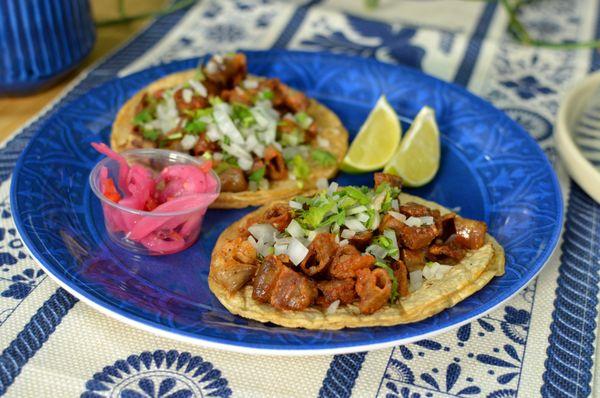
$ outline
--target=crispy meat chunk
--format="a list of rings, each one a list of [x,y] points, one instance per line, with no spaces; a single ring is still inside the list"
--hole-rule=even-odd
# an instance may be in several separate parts
[[[370,230],[360,232],[356,233],[353,237],[349,239],[350,244],[351,244],[361,251],[361,252],[365,250],[365,249],[370,243],[373,237],[373,232]]]
[[[282,84],[281,86],[281,90],[283,93],[283,100],[286,107],[295,113],[307,110],[309,104],[309,100],[307,96],[303,93],[292,89],[287,86]]]
[[[402,186],[402,180],[400,177],[385,173],[379,172],[378,173],[374,173],[374,180],[375,188],[376,188],[383,183],[388,183],[390,186],[395,187],[401,188]]]
[[[453,264],[461,261],[465,256],[465,249],[461,247],[456,244],[456,235],[453,235],[447,242],[443,243],[436,243],[430,246],[428,249],[427,257],[433,261],[437,261],[446,264]]]
[[[418,217],[431,216],[431,210],[425,206],[412,202],[401,205],[399,208],[399,212],[403,214],[408,217]]]
[[[237,238],[226,243],[220,253],[224,261],[215,263],[212,274],[216,281],[217,281],[230,292],[236,292],[246,284],[253,276],[257,267],[256,265],[257,255],[255,248],[246,240],[241,238]]]
[[[195,156],[200,156],[207,152],[215,152],[220,150],[219,143],[208,140],[205,133],[200,133],[199,138],[192,150]]]
[[[335,253],[338,246],[335,240],[335,235],[328,233],[319,233],[310,244],[308,248],[309,252],[300,264],[300,267],[304,273],[310,276],[316,275],[326,269]]]
[[[231,104],[238,103],[248,106],[253,106],[253,95],[251,91],[245,90],[238,86],[230,90],[223,90],[220,96],[223,100]]]
[[[371,314],[377,311],[387,303],[390,297],[392,288],[392,282],[388,273],[383,268],[377,268],[372,270],[364,268],[357,271],[357,281],[355,287],[357,293],[360,299],[358,305],[360,311],[364,314]]]
[[[280,180],[286,179],[288,175],[288,172],[286,164],[282,154],[278,150],[271,146],[265,148],[263,157],[266,165],[266,174],[270,179],[275,181]]]
[[[478,249],[483,246],[485,240],[485,236],[487,228],[486,224],[483,222],[460,217],[456,217],[454,221],[456,233],[456,237],[455,242],[462,247],[469,249]]]
[[[394,218],[394,217],[387,213],[383,218],[379,226],[379,230],[382,232],[386,229],[393,229],[395,232],[399,243],[403,246],[413,250],[420,249],[426,247],[435,239],[438,234],[438,229],[435,224],[426,226],[416,227],[412,227],[407,225],[403,222]]]
[[[220,173],[219,176],[221,183],[221,190],[224,192],[237,192],[246,191],[248,188],[248,182],[244,173],[240,168],[234,167],[229,167]]]
[[[290,207],[286,204],[276,204],[267,209],[261,218],[261,222],[270,224],[278,230],[278,231],[283,232],[287,227],[290,223],[292,219],[292,211]]]
[[[300,311],[305,309],[312,305],[317,297],[318,293],[316,283],[300,273],[294,271],[288,267],[283,265],[272,291],[270,299],[270,303],[273,307],[278,309]]]
[[[285,267],[279,258],[273,255],[269,255],[257,266],[253,281],[253,291],[252,295],[253,299],[262,302],[269,302],[280,273]]]
[[[207,81],[214,83],[222,89],[231,89],[243,81],[247,74],[247,65],[246,56],[241,53],[237,53],[230,56],[214,56],[207,64],[203,71]],[[213,64],[214,68],[210,65]]]
[[[209,104],[207,99],[199,95],[195,94],[192,96],[190,101],[186,102],[183,97],[184,90],[192,90],[188,89],[181,88],[175,92],[173,98],[176,104],[176,106],[180,114],[186,111],[193,111],[199,109],[205,108]]]
[[[340,300],[340,305],[352,303],[356,296],[354,279],[349,278],[347,279],[336,279],[317,282],[317,286],[321,294],[317,299],[317,303],[325,308],[335,301]]]
[[[448,213],[441,216],[439,220],[441,230],[439,236],[440,239],[444,241],[448,239],[452,235],[456,233],[454,221],[456,214],[454,213]]]
[[[329,269],[329,274],[333,277],[339,279],[354,278],[358,270],[365,268],[370,268],[375,262],[375,258],[369,254],[361,254],[353,245],[345,245],[343,246],[339,246],[335,253]]]
[[[423,248],[424,249],[413,250],[406,248],[401,248],[400,252],[402,260],[410,272],[417,270],[421,270],[424,266],[426,262],[427,249]]]
[[[406,266],[402,260],[398,260],[392,264],[392,268],[394,271],[394,275],[398,283],[398,294],[402,297],[406,297],[410,294],[409,289],[409,279],[408,270]]]

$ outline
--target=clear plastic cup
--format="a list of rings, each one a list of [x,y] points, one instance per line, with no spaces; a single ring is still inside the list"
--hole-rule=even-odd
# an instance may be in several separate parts
[[[220,181],[216,173],[210,169],[210,175],[216,182],[216,187],[213,192],[209,192],[193,195],[207,195],[199,197],[200,206],[180,211],[168,212],[145,211],[132,209],[121,205],[107,198],[102,192],[100,185],[100,172],[103,167],[107,168],[109,175],[117,185],[119,166],[118,162],[108,157],[101,160],[93,169],[90,174],[89,180],[92,190],[101,202],[106,229],[111,240],[118,245],[130,251],[145,255],[160,255],[176,253],[189,247],[196,241],[200,233],[203,219],[208,207],[218,196],[221,186]],[[158,175],[165,167],[180,164],[201,166],[206,161],[177,152],[158,149],[136,149],[120,153],[130,165],[137,164],[141,165]],[[153,231],[149,233],[141,232],[149,229]]]

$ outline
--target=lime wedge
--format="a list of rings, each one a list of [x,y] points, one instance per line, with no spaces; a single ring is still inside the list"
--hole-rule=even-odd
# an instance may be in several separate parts
[[[351,173],[372,171],[382,168],[392,157],[400,141],[401,133],[401,127],[397,115],[384,96],[381,96],[372,110],[353,141],[348,152],[342,162],[341,169]]]
[[[422,186],[432,180],[439,168],[440,160],[440,142],[438,126],[435,120],[435,113],[433,109],[426,106],[419,112],[393,156],[385,166],[384,172],[400,176],[403,179],[405,186],[416,187]]]

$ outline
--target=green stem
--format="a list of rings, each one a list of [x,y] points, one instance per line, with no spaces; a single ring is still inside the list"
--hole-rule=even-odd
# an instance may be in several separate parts
[[[123,0],[120,0],[120,13],[123,13],[119,18],[96,21],[96,27],[103,27],[110,26],[127,23],[137,20],[144,19],[150,17],[155,17],[170,14],[184,8],[188,7],[196,2],[198,0],[180,0],[176,1],[170,6],[160,10],[151,12],[147,12],[128,16],[124,15],[124,7]],[[121,8],[123,4],[123,8]]]

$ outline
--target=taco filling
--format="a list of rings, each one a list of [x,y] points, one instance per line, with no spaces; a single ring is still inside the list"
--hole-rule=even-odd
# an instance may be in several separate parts
[[[328,188],[311,197],[299,196],[290,201],[272,205],[252,216],[238,228],[234,238],[225,241],[213,255],[210,278],[231,296],[251,290],[251,300],[281,311],[309,312],[316,309],[325,314],[332,314],[345,306],[356,306],[358,314],[369,315],[408,299],[422,288],[452,276],[456,281],[469,273],[454,276],[450,271],[464,263],[476,263],[474,253],[485,251],[476,272],[469,276],[457,288],[466,286],[479,276],[492,258],[494,250],[486,235],[487,226],[484,222],[463,218],[452,212],[444,212],[420,203],[409,202],[403,203],[400,199],[401,187],[400,178],[376,172],[374,188],[350,186],[338,187],[336,183],[331,183]]]
[[[273,182],[290,179],[295,180],[300,188],[314,166],[336,166],[337,158],[327,149],[330,145],[327,139],[319,136],[319,125],[307,112],[309,100],[303,93],[293,90],[275,78],[265,78],[248,75],[245,54],[215,55],[205,64],[197,69],[195,75],[188,80],[173,87],[144,93],[135,110],[133,121],[133,146],[162,148],[186,152],[212,160],[214,169],[220,177],[223,192],[266,191]]]

